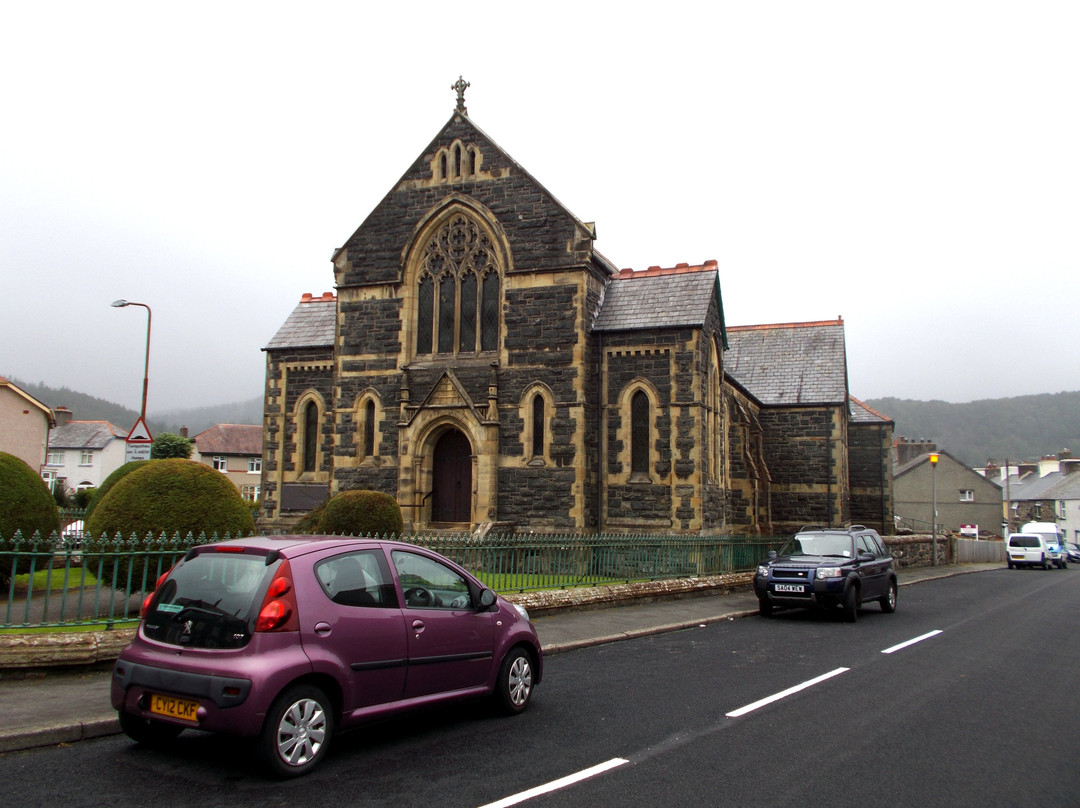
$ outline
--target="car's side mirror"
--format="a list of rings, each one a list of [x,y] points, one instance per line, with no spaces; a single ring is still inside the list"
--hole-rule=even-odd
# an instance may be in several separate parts
[[[861,562],[871,562],[875,560],[875,556],[868,552],[860,552],[857,559]]]
[[[478,611],[489,609],[496,603],[497,599],[496,593],[489,589],[486,588],[482,590],[478,599]]]
[[[774,550],[769,550],[767,555],[768,559],[772,560],[776,558],[778,553]]]

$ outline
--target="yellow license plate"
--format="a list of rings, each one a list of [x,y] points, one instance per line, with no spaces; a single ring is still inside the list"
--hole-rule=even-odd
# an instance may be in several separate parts
[[[157,694],[150,694],[150,712],[158,715],[195,722],[197,719],[196,715],[199,705],[198,701],[173,697]]]

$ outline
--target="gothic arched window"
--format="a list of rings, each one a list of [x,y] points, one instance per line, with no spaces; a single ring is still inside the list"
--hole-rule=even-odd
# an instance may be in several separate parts
[[[633,394],[631,401],[631,476],[649,475],[650,438],[651,431],[650,424],[650,403],[647,395],[643,390],[639,390]]]
[[[489,236],[476,222],[460,212],[450,218],[433,234],[424,250],[417,277],[417,308],[416,355],[445,354],[465,354],[497,350],[499,341],[500,281],[501,266]]]
[[[364,423],[363,446],[364,457],[372,457],[375,453],[375,431],[376,409],[375,402],[369,399],[366,403],[364,410]]]
[[[307,472],[318,471],[319,407],[314,401],[309,401],[304,408],[303,419],[303,464],[302,471]]]
[[[544,450],[546,435],[546,423],[545,402],[544,398],[540,393],[536,393],[533,398],[532,405],[532,456],[542,458],[544,454]]]

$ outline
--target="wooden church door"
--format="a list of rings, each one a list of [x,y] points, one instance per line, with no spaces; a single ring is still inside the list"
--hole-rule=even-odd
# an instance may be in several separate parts
[[[471,446],[464,434],[457,430],[450,430],[440,437],[434,449],[433,463],[432,522],[471,522],[471,507],[472,469]]]

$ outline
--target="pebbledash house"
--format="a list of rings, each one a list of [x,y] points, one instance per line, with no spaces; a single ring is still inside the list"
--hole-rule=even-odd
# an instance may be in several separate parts
[[[286,529],[329,496],[348,489],[375,489],[397,497],[408,531],[477,530],[595,533],[778,534],[809,523],[834,525],[857,522],[881,529],[892,524],[892,487],[889,457],[893,423],[848,395],[843,320],[731,328],[725,324],[717,262],[633,271],[618,268],[594,249],[595,226],[577,219],[469,118],[458,82],[458,107],[440,133],[332,258],[336,292],[305,296],[266,347],[261,527]]]

